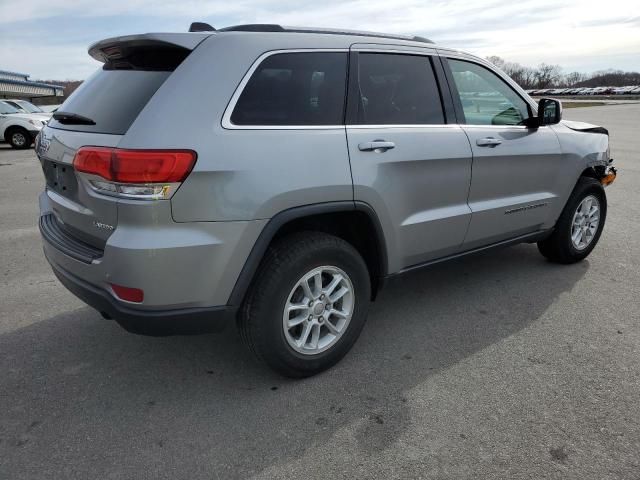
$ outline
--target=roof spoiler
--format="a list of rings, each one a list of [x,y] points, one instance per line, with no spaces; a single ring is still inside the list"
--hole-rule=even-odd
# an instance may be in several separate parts
[[[150,48],[157,47],[184,49],[190,51],[194,49],[206,38],[212,34],[212,32],[206,31],[191,33],[152,33],[115,37],[102,40],[91,45],[88,50],[89,55],[100,62],[104,63],[125,58],[134,50],[146,47]]]

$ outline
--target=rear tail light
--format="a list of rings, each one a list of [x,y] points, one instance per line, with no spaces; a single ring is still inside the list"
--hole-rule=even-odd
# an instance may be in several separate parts
[[[131,150],[101,147],[82,147],[76,153],[73,163],[75,170],[84,175],[92,189],[100,193],[127,198],[149,200],[170,198],[191,171],[196,161],[196,153],[189,150]]]
[[[119,298],[126,301],[140,303],[144,300],[144,294],[143,290],[137,288],[127,287],[115,284],[111,284],[113,291],[116,295]]]

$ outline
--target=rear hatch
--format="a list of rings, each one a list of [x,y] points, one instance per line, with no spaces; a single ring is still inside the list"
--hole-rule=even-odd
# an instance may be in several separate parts
[[[149,34],[114,38],[99,42],[90,47],[89,52],[93,57],[104,63],[103,67],[86,80],[61,106],[37,139],[36,152],[40,160],[46,181],[47,194],[52,212],[49,222],[54,222],[53,227],[91,247],[103,249],[108,238],[116,227],[118,219],[117,208],[118,198],[98,193],[89,186],[88,182],[74,171],[73,162],[76,153],[82,146],[116,147],[131,125],[158,89],[187,56],[208,34],[185,33],[181,34]]]

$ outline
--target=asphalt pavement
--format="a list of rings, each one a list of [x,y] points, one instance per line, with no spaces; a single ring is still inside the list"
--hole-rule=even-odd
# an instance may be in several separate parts
[[[186,479],[277,478],[582,479],[640,479],[640,104],[568,109],[564,116],[609,127],[613,155],[619,168],[619,179],[608,189],[609,207],[606,227],[597,247],[587,261],[567,267],[547,263],[533,245],[520,245],[435,266],[391,283],[372,307],[367,326],[351,353],[332,370],[302,381],[284,380],[255,362],[242,345],[233,327],[222,333],[195,337],[150,338],[129,334],[77,300],[57,283],[43,256],[37,226],[37,194],[43,187],[42,173],[32,150],[18,152],[0,144],[0,479]]]

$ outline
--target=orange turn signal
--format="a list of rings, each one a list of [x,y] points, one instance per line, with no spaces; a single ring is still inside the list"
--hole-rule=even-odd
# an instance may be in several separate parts
[[[607,186],[611,184],[615,181],[617,174],[614,172],[610,172],[603,176],[600,180],[600,181],[603,186]]]

